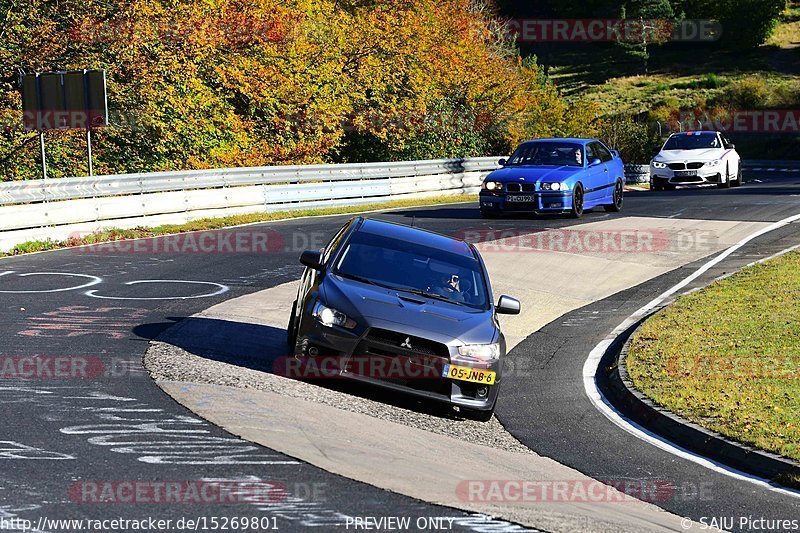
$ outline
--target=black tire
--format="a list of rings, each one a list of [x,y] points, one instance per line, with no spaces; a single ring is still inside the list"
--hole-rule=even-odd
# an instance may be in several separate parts
[[[730,188],[731,184],[730,176],[729,172],[729,168],[726,164],[725,179],[725,181],[717,184],[718,189],[719,188],[724,189]]]
[[[575,187],[573,193],[572,207],[571,208],[570,214],[572,218],[582,218],[584,211],[584,191],[582,186],[579,182]]]
[[[297,340],[297,325],[296,321],[297,299],[293,303],[288,325],[287,328],[287,346],[289,349],[291,355],[292,353],[293,355]]]
[[[624,197],[624,186],[622,180],[617,180],[614,188],[613,199],[613,203],[609,205],[605,205],[604,207],[607,212],[618,212],[622,210]]]
[[[664,189],[668,191],[672,191],[676,190],[677,186],[673,184],[668,183],[664,185]]]
[[[742,185],[743,183],[743,177],[741,168],[741,164],[740,163],[737,173],[737,177],[733,184],[733,186],[738,187]]]

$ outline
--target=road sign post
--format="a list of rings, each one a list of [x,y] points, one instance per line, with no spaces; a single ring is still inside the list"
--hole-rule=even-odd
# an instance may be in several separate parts
[[[89,176],[93,176],[92,129],[108,125],[106,70],[89,70],[85,69],[73,71],[23,74],[20,81],[23,107],[23,125],[25,130],[38,132],[40,140],[40,152],[42,160],[43,179],[47,179],[47,171],[44,132],[49,130],[68,129],[84,129],[86,134]]]
[[[41,161],[42,165],[43,179],[47,180],[47,170],[45,150],[45,146],[44,135],[40,130],[38,134],[40,142],[40,149]]]

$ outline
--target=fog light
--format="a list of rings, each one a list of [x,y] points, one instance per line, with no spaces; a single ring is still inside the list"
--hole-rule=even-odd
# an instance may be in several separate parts
[[[319,353],[318,348],[314,346],[310,346],[308,349],[308,351],[309,355],[313,356],[317,356]]]
[[[482,386],[484,387],[478,387],[476,392],[479,397],[484,398],[488,395],[488,387]]]

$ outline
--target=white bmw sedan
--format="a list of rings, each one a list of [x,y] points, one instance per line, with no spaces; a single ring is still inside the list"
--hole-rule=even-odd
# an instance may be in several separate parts
[[[677,185],[696,185],[712,183],[722,188],[742,185],[741,160],[733,145],[722,133],[714,131],[693,131],[672,134],[667,140],[660,151],[650,163],[650,190],[674,189]]]

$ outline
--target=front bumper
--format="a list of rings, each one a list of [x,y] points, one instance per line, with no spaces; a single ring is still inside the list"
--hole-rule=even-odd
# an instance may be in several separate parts
[[[287,377],[314,378],[346,378],[426,399],[479,411],[491,410],[494,406],[501,382],[502,366],[502,357],[490,363],[475,363],[460,356],[456,346],[451,346],[429,339],[421,339],[414,334],[402,331],[396,323],[377,321],[360,333],[336,327],[324,327],[312,317],[301,328],[295,350],[291,356],[296,364],[303,366],[300,375]],[[486,385],[442,377],[444,364],[448,364],[496,372],[495,384]],[[384,337],[398,335],[403,339],[411,336],[413,345],[422,341],[427,345],[438,345],[439,353],[423,353],[402,348],[395,342],[384,339],[376,339],[375,331],[384,332]],[[318,372],[322,368],[326,370],[322,373]]]
[[[481,190],[479,197],[481,210],[489,212],[501,212],[506,211],[515,212],[560,213],[572,210],[572,190],[564,191],[544,191],[512,193]],[[515,198],[523,199],[525,201],[514,201]]]
[[[722,182],[724,173],[721,166],[711,166],[705,164],[699,168],[695,169],[674,170],[669,168],[655,168],[651,163],[650,168],[650,181],[654,184],[689,185],[717,184]],[[702,162],[695,162],[693,163],[698,164]]]

